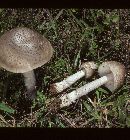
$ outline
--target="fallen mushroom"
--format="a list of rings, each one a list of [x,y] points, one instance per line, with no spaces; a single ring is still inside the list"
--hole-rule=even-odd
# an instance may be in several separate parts
[[[63,107],[68,106],[74,102],[79,98],[84,95],[85,95],[91,91],[97,88],[102,85],[104,85],[112,92],[113,92],[118,88],[123,85],[123,84],[125,77],[125,67],[121,63],[114,61],[108,61],[103,63],[99,66],[98,71],[99,75],[102,76],[102,77],[91,82],[73,91],[69,93],[64,95],[57,99],[55,98],[52,99],[51,103],[47,104],[50,106],[48,107],[53,109],[51,110],[56,110],[58,107],[58,109]]]
[[[27,93],[29,98],[32,99],[35,97],[35,94],[32,94],[32,92],[35,88],[35,76],[33,70],[43,65],[49,61],[53,54],[53,49],[49,41],[43,36],[37,32],[28,28],[24,27],[18,27],[4,33],[0,38],[0,66],[8,71],[15,73],[23,73],[25,82],[25,85],[27,89]]]
[[[50,87],[50,92],[54,94],[61,92],[69,87],[78,80],[83,77],[86,76],[86,78],[88,78],[92,76],[94,72],[95,69],[97,69],[97,65],[92,61],[90,62],[86,62],[81,65],[81,70],[74,74],[68,77],[62,81],[57,83],[51,84]]]

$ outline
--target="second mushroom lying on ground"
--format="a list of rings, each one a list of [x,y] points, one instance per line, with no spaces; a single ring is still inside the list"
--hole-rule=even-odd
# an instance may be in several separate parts
[[[55,110],[56,110],[63,107],[68,106],[74,102],[79,98],[84,95],[85,95],[91,91],[97,88],[102,85],[104,85],[112,92],[116,90],[118,88],[123,85],[125,77],[125,67],[121,63],[114,61],[108,61],[103,63],[99,66],[98,71],[99,75],[102,76],[102,77],[87,84],[69,93],[64,95],[57,99],[58,98],[53,98],[51,103],[48,104],[50,109]]]
[[[51,84],[50,88],[50,92],[53,94],[55,94],[61,92],[69,87],[73,84],[78,80],[84,76],[86,76],[86,78],[90,78],[93,74],[95,69],[97,69],[97,65],[92,61],[88,62],[86,62],[81,65],[81,70],[74,74],[68,77],[62,81],[57,83]]]

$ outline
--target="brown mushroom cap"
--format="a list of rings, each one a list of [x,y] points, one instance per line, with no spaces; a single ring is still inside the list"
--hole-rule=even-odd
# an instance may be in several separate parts
[[[109,90],[113,92],[115,90],[121,86],[122,86],[125,78],[125,69],[124,65],[121,64],[121,63],[114,61],[106,61],[108,62],[104,62],[99,66],[98,71],[98,72],[101,77],[106,75],[108,74],[112,74],[112,79],[108,81],[105,85]]]
[[[80,69],[84,70],[85,74],[86,79],[87,78],[90,78],[93,74],[95,70],[96,68],[97,70],[97,65],[92,61],[88,62],[86,62],[82,64]]]
[[[50,43],[45,37],[38,33],[37,32],[25,27],[18,27],[4,33],[0,38],[0,67],[2,67],[7,70],[16,73],[24,73],[32,70],[43,65],[49,61],[53,54],[53,49]]]

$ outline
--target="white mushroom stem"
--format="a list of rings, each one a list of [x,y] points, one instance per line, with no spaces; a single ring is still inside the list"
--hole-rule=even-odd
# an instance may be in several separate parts
[[[85,78],[88,78],[92,76],[94,72],[94,69],[97,69],[97,65],[93,62],[85,62],[87,63],[83,63],[81,66],[81,70],[76,73],[72,75],[71,75],[62,81],[60,82],[55,83],[51,85],[51,92],[56,93],[57,93],[61,92],[69,87],[81,78],[85,76],[87,77]]]
[[[24,77],[25,85],[27,89],[27,91],[31,90],[35,88],[35,83],[36,83],[34,71],[33,70],[25,73],[23,73]]]
[[[68,77],[62,81],[54,84],[54,86],[56,90],[57,93],[61,92],[65,89],[69,87],[74,83],[80,79],[81,78],[85,76],[85,72],[82,70],[80,71],[79,71],[76,73]]]
[[[76,99],[80,98],[82,96],[87,94],[93,90],[104,84],[108,82],[108,81],[113,79],[113,75],[112,74],[108,74],[108,75],[102,77],[83,86],[69,93],[64,95],[65,96],[60,97],[61,101],[60,107],[62,108],[63,107],[68,106],[74,102],[76,101]]]

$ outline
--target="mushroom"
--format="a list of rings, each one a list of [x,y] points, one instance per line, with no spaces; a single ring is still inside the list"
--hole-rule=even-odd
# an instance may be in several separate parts
[[[88,62],[86,62],[81,65],[80,69],[81,70],[76,73],[68,77],[62,81],[60,82],[55,83],[50,85],[50,92],[54,94],[61,92],[69,87],[78,80],[84,76],[87,78],[90,78],[93,74],[95,69],[97,69],[97,65],[92,61]]]
[[[49,41],[43,36],[37,32],[28,28],[24,27],[18,27],[4,33],[0,38],[0,66],[8,71],[15,73],[22,73],[24,76],[25,85],[27,89],[28,96],[30,99],[34,99],[35,95],[31,93],[35,88],[35,77],[34,72],[33,70],[43,65],[49,61],[53,54],[53,49]]]
[[[64,95],[57,99],[55,98],[53,98],[53,101],[51,106],[56,109],[57,108],[61,108],[69,105],[76,101],[76,99],[80,98],[82,96],[87,94],[91,91],[97,88],[102,85],[104,85],[112,92],[113,92],[118,88],[123,85],[125,77],[125,73],[126,73],[124,65],[121,64],[121,63],[114,61],[108,61],[103,63],[99,66],[98,71],[99,75],[102,76],[102,77],[91,82],[73,91],[69,93]],[[58,105],[57,103],[55,107],[54,104],[55,103],[58,102]]]

